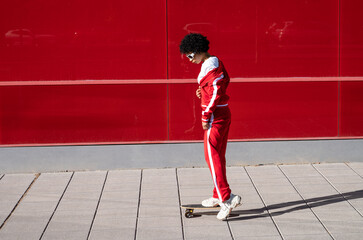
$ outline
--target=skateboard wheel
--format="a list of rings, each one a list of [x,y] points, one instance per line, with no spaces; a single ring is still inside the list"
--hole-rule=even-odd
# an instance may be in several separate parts
[[[188,218],[193,218],[194,217],[193,212],[193,210],[191,209],[186,209],[185,213],[185,217]]]

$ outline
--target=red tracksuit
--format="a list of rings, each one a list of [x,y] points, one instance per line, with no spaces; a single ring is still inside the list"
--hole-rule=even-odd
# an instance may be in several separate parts
[[[229,128],[231,121],[231,114],[228,105],[229,96],[225,93],[230,80],[228,74],[225,69],[222,62],[217,57],[211,57],[203,63],[198,79],[201,89],[202,121],[209,122],[210,126],[208,130],[205,131],[204,138],[204,146],[205,158],[211,172],[214,184],[213,197],[219,199],[221,202],[229,199],[231,191],[228,184],[226,174],[226,158],[225,158],[227,143]]]

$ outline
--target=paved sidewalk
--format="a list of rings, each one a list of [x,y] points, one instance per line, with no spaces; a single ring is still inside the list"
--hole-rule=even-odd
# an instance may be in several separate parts
[[[212,184],[209,169],[203,168],[155,169],[27,174],[0,174],[0,239],[53,239],[168,239],[254,239],[258,240],[277,239],[363,239],[363,163],[335,163],[329,164],[280,165],[237,167],[229,167],[227,175],[233,192],[242,196],[243,205],[233,211],[228,221],[220,221],[215,218],[218,211],[202,211],[202,216],[188,219],[184,217],[184,212],[179,209],[180,204],[200,203],[204,199],[211,196]]]

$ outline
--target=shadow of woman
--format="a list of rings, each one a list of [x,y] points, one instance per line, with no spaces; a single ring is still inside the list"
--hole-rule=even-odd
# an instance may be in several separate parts
[[[308,209],[331,204],[345,201],[355,199],[363,198],[363,190],[354,191],[345,193],[332,195],[313,198],[276,204],[269,205],[265,207],[261,208],[245,210],[237,210],[232,212],[231,217],[227,220],[231,221],[242,220],[254,219],[263,217],[267,217],[281,215],[287,213],[304,209]],[[280,211],[275,211],[270,214],[267,210],[271,211],[272,210],[279,209],[283,209]],[[248,216],[244,216],[240,217],[239,215],[250,215]]]

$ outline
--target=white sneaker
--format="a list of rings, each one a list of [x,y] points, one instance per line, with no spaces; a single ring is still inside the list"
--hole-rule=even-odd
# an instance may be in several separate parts
[[[241,205],[241,197],[237,195],[231,194],[230,193],[230,198],[224,202],[220,204],[221,206],[221,208],[217,216],[217,219],[221,220],[225,220],[229,215],[231,213],[232,209],[237,207],[237,206]]]
[[[218,206],[220,202],[218,198],[214,198],[212,197],[210,198],[209,198],[205,200],[202,201],[202,206],[207,207],[214,207]]]

